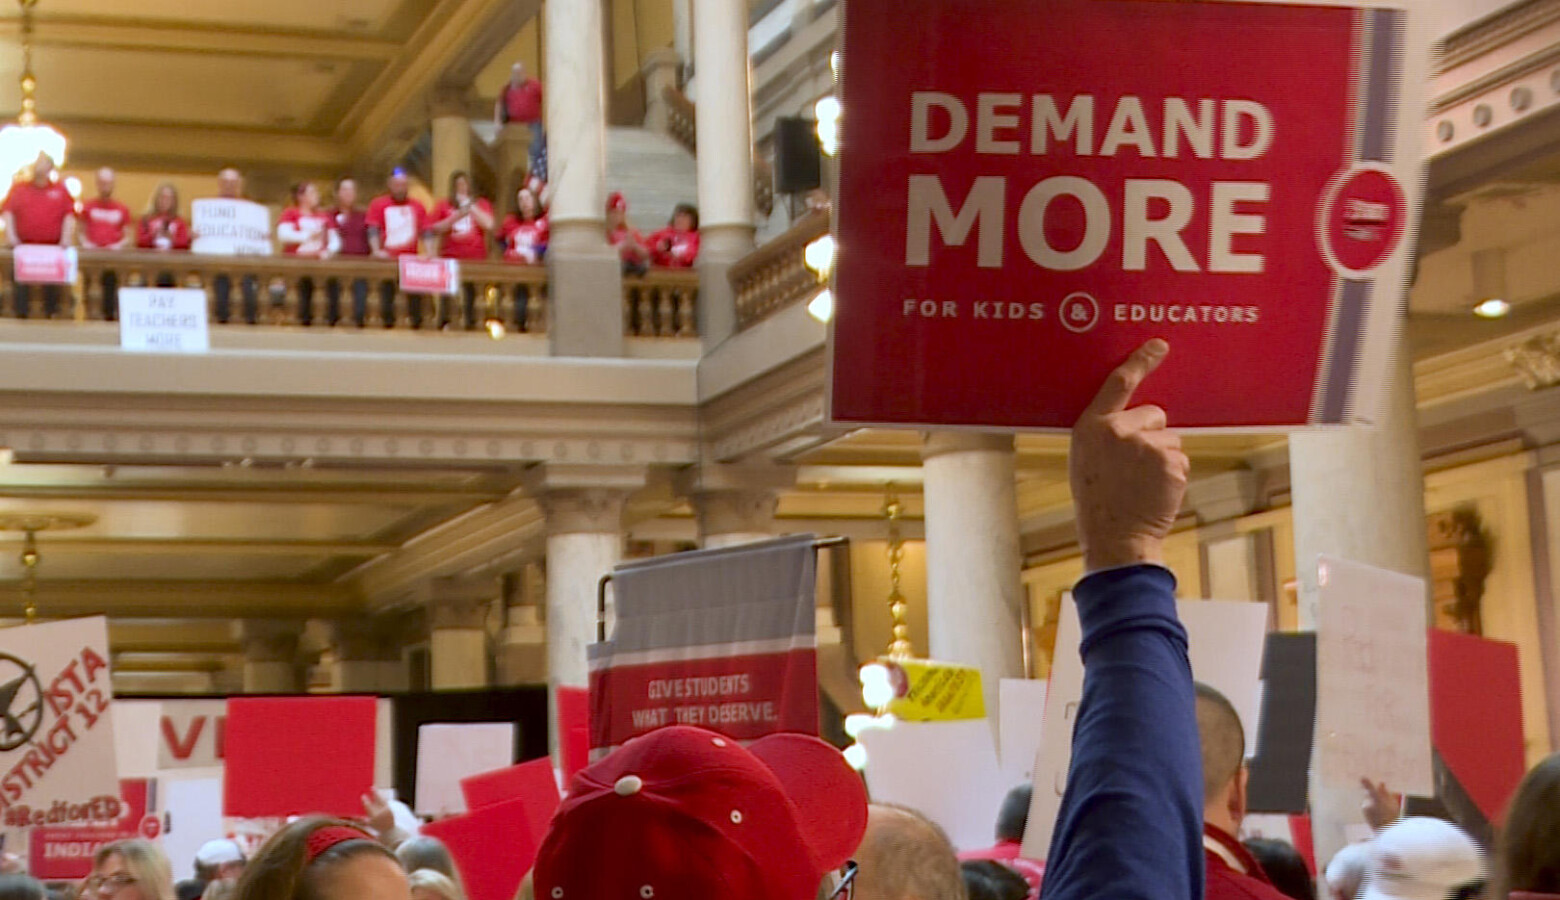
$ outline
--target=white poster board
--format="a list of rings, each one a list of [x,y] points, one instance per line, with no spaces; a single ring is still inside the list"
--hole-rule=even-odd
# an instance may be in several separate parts
[[[514,765],[515,727],[513,722],[463,724],[424,724],[418,728],[415,811],[425,815],[446,816],[467,812],[464,796],[459,783],[461,779]]]
[[[1189,636],[1189,655],[1194,678],[1222,692],[1238,711],[1247,737],[1247,754],[1252,753],[1259,723],[1261,688],[1260,673],[1270,612],[1268,605],[1249,601],[1178,601],[1178,614]],[[1081,630],[1075,604],[1069,594],[1062,603],[1039,752],[1035,765],[1033,799],[1024,841],[1024,855],[1040,861],[1047,855],[1070,764],[1073,728],[1082,692],[1084,671],[1079,649]]]
[[[100,616],[0,629],[0,821],[7,830],[42,822],[57,803],[79,807],[101,797],[119,798],[120,790],[115,743],[106,618]]]
[[[998,811],[1010,787],[998,764],[995,742],[988,719],[920,723],[900,722],[890,729],[868,729],[861,732],[859,740],[867,752],[866,779],[872,801],[893,803],[916,810],[943,828],[960,852],[991,846]]]
[[[1041,740],[1048,684],[1046,680],[1016,679],[1001,679],[999,686],[1000,719],[999,740],[999,760],[1004,779],[1012,788],[1031,780]]]
[[[195,199],[191,205],[191,227],[194,238],[191,248],[194,253],[220,255],[253,255],[268,256],[272,254],[272,247],[269,210],[264,206],[247,200],[224,198]]]
[[[1416,796],[1434,796],[1430,723],[1427,651],[1427,594],[1424,580],[1357,563],[1322,556],[1318,564],[1317,722],[1316,735],[1322,784],[1340,787],[1357,785],[1362,777],[1384,781],[1395,790]]]
[[[172,865],[175,881],[193,878],[193,864],[196,853],[206,841],[227,836],[227,831],[222,813],[222,781],[220,777],[187,778],[176,777],[161,781],[166,803],[168,827],[162,838],[163,849]]]
[[[124,288],[119,291],[121,349],[134,352],[189,353],[205,353],[209,351],[208,311],[205,292],[199,289],[153,288]]]
[[[118,700],[113,705],[114,733],[119,772],[122,778],[156,778],[159,774],[159,745],[161,737],[162,702],[153,700]]]

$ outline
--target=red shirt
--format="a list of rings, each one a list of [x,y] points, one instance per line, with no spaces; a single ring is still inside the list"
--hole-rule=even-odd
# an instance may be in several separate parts
[[[1000,841],[988,849],[959,853],[959,861],[988,860],[999,862],[1023,877],[1030,887],[1029,900],[1038,898],[1044,871],[1043,863],[1021,857],[1021,843],[1017,841]]]
[[[74,214],[75,202],[64,185],[56,182],[41,188],[29,181],[14,183],[0,210],[11,213],[16,224],[16,243],[35,244],[59,244],[62,239],[65,220]]]
[[[181,218],[175,215],[160,215],[146,214],[140,221],[137,232],[137,247],[144,249],[173,250],[188,250],[191,243],[191,234],[187,223]]]
[[[511,213],[503,222],[500,231],[504,244],[503,258],[507,261],[533,265],[539,264],[545,253],[549,235],[548,219],[545,215],[535,219],[523,221]]]
[[[449,258],[481,260],[487,258],[487,233],[472,215],[466,214],[455,220],[448,231],[441,236],[440,256]],[[456,211],[458,207],[449,200],[439,200],[430,216],[431,222],[439,222]],[[491,217],[492,213],[491,204],[486,199],[478,198],[473,201],[473,206],[484,211]]]
[[[368,256],[372,252],[368,237],[366,214],[362,210],[355,208],[344,210],[338,208],[333,212],[335,229],[341,240],[339,255],[350,256]]]
[[[503,95],[507,122],[534,123],[542,119],[543,89],[541,83],[536,78],[527,78],[519,87],[506,84]]]
[[[417,255],[419,237],[426,229],[428,217],[426,208],[418,201],[409,197],[402,201],[397,201],[387,194],[375,198],[371,203],[366,214],[367,225],[379,231],[382,248],[392,256]]]
[[[652,265],[673,268],[689,268],[693,266],[698,255],[700,240],[698,231],[678,231],[671,225],[652,234],[645,242],[650,249]]]
[[[94,198],[83,203],[78,218],[82,224],[84,240],[93,248],[110,248],[119,244],[124,238],[133,220],[130,210],[122,203],[114,199]]]
[[[1204,824],[1204,839],[1206,866],[1205,900],[1287,900],[1287,896],[1274,887],[1259,864],[1239,841],[1213,826]]]
[[[644,241],[642,236],[636,229],[626,225],[609,231],[607,237],[611,246],[618,249],[621,258],[625,261],[639,263],[645,258],[636,251],[643,249]]]
[[[285,210],[278,220],[278,235],[285,255],[296,255],[301,253],[307,256],[318,256],[328,248],[329,234],[335,221],[331,213],[318,209],[310,213],[305,213],[297,206]],[[294,237],[302,237],[301,241],[291,241],[281,237],[284,226],[288,226]]]

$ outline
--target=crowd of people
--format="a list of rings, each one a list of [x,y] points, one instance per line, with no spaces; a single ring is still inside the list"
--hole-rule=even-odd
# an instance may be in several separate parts
[[[668,726],[636,738],[573,776],[516,899],[596,900],[730,897],[745,900],[1101,900],[1300,900],[1316,896],[1316,883],[1299,853],[1285,841],[1239,841],[1247,809],[1247,735],[1236,709],[1220,692],[1193,680],[1163,549],[1185,492],[1190,464],[1162,408],[1132,405],[1132,395],[1169,352],[1164,341],[1150,341],[1113,372],[1072,431],[1071,480],[1087,574],[1076,586],[1085,675],[1066,787],[1044,866],[1023,856],[1032,788],[1018,787],[1001,807],[992,847],[960,857],[941,828],[913,809],[872,802],[865,785],[836,748],[812,736],[776,733],[745,745],[695,726]],[[197,881],[175,886],[159,849],[138,839],[98,850],[91,877],[70,891],[74,900],[465,900],[459,870],[442,844],[420,835],[406,810],[371,794],[360,822],[311,815],[288,823],[247,860],[231,842],[212,841],[197,855]],[[1375,836],[1338,853],[1322,870],[1325,889],[1332,900],[1560,900],[1560,753],[1535,766],[1516,790],[1495,848],[1483,848],[1451,821],[1401,815],[1399,800],[1383,785],[1366,781],[1362,810]],[[42,900],[42,887],[23,875],[0,880],[0,900]]]
[[[327,200],[314,182],[298,182],[276,224],[274,240],[283,255],[320,260],[358,258],[391,260],[404,256],[435,256],[466,261],[485,261],[495,256],[505,262],[531,266],[544,264],[549,243],[548,186],[535,174],[519,187],[501,219],[490,200],[478,195],[470,175],[462,170],[451,174],[446,194],[429,208],[410,194],[410,175],[398,168],[387,177],[386,190],[361,208],[355,179],[337,179]],[[78,202],[61,181],[50,157],[41,154],[26,177],[15,182],[0,207],[8,245],[31,244],[58,245],[96,251],[140,250],[171,253],[192,250],[201,234],[181,212],[178,190],[169,182],[155,188],[144,214],[137,217],[116,195],[116,172],[106,167],[95,173],[95,195]],[[626,274],[643,275],[652,267],[689,268],[696,263],[699,245],[697,208],[690,204],[677,205],[666,227],[646,237],[626,223],[627,202],[615,191],[606,203],[607,240],[621,257]],[[254,324],[260,316],[260,283],[246,275],[239,284],[244,321]],[[362,278],[345,280],[351,295],[351,321],[365,325],[370,283]],[[232,279],[217,275],[212,284],[218,322],[231,320]],[[238,170],[224,169],[218,176],[217,198],[243,199],[243,180]],[[342,318],[343,280],[330,279],[325,282],[327,319],[334,325]],[[117,317],[118,275],[109,270],[102,276],[105,318]],[[311,277],[299,280],[300,324],[312,324],[312,302],[317,286]],[[477,327],[475,284],[463,286],[461,327]],[[32,309],[33,285],[16,284],[15,315],[27,319]],[[380,286],[382,321],[391,326],[396,283],[384,280]],[[44,317],[57,315],[62,294],[57,285],[43,287]],[[515,289],[516,327],[524,330],[528,292],[522,284]],[[412,297],[410,316],[415,327],[422,326],[423,298]],[[174,276],[164,272],[157,282],[171,286]],[[519,103],[510,115],[524,115],[528,107]],[[452,325],[448,313],[441,326]]]

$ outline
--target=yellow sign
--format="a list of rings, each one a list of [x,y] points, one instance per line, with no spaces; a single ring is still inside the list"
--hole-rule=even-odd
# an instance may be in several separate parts
[[[889,704],[888,711],[903,721],[943,721],[985,718],[981,673],[976,667],[926,660],[882,660],[890,670],[897,697]]]

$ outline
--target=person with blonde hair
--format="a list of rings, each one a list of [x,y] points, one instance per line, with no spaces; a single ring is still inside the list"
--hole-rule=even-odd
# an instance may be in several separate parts
[[[134,839],[110,843],[99,848],[94,855],[93,873],[85,882],[81,896],[85,900],[108,898],[115,900],[174,900],[173,882],[170,864],[160,849],[149,841]]]
[[[411,891],[411,900],[466,900],[465,895],[450,878],[439,872],[429,869],[417,869],[410,874],[408,879]]]
[[[406,874],[393,853],[358,823],[322,816],[310,816],[290,823],[272,836],[248,864],[240,880],[234,900],[409,900],[410,894]]]

